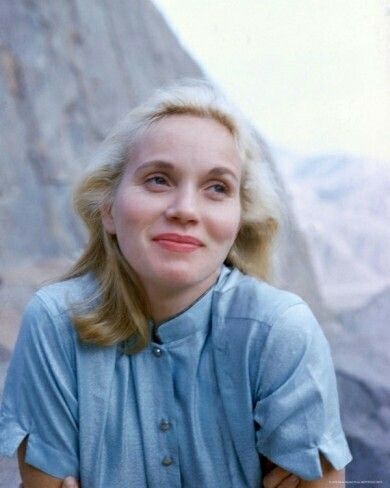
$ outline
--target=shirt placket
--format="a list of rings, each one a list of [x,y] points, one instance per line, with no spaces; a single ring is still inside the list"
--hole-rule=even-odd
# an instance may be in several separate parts
[[[160,474],[161,486],[181,487],[180,476],[180,465],[177,429],[175,414],[174,386],[173,381],[172,362],[168,348],[162,344],[151,343],[151,356],[153,367],[153,375],[155,384],[158,385],[158,393],[154,399],[155,413],[154,429],[156,429],[158,450],[155,454]]]

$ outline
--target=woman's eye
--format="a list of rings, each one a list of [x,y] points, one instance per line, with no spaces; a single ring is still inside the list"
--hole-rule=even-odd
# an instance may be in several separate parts
[[[162,176],[153,176],[149,178],[144,182],[149,183],[154,183],[158,185],[164,184],[168,181]]]
[[[228,193],[228,188],[223,184],[215,184],[210,187],[210,188],[214,188],[214,191],[217,193],[222,193],[220,194]]]

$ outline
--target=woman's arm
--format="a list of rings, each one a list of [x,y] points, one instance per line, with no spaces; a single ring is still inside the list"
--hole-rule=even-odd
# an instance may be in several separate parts
[[[25,487],[61,487],[61,479],[68,474],[79,474],[78,447],[78,404],[73,333],[64,314],[56,314],[50,310],[39,296],[35,294],[25,309],[20,330],[6,378],[1,409],[1,430],[5,425],[6,439],[2,439],[2,446],[6,453],[13,453],[19,445],[18,452],[20,473]],[[20,432],[25,432],[28,436],[21,444],[20,440]]]
[[[344,486],[345,476],[344,470],[339,471],[335,470],[331,464],[321,455],[321,463],[323,474],[323,478],[311,481],[307,481],[297,478],[290,473],[280,467],[276,467],[269,472],[263,479],[263,488],[329,488],[331,482],[337,482],[338,486]]]
[[[25,438],[20,445],[18,449],[18,457],[19,469],[22,481],[23,488],[59,488],[63,487],[63,482],[61,479],[53,477],[43,472],[24,462],[26,449],[27,445],[27,438]]]
[[[338,400],[337,383],[329,345],[317,321],[307,305],[303,302],[291,306],[280,315],[270,328],[266,343],[261,353],[257,383],[258,387],[255,398],[254,419],[256,427],[256,446],[259,453],[266,457],[271,457],[274,462],[304,479],[313,479],[322,475],[323,480],[315,482],[301,482],[302,487],[330,486],[333,481],[343,483],[343,467],[352,459],[341,424]],[[326,453],[327,458],[334,468],[324,462],[325,469],[321,471],[318,454],[322,452]]]

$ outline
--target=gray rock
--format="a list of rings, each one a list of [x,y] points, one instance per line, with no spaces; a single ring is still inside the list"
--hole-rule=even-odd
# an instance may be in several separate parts
[[[19,474],[17,460],[16,456],[12,458],[0,458],[0,488],[18,488],[21,480]]]
[[[347,468],[348,480],[361,480],[382,481],[385,487],[390,480],[390,331],[389,327],[390,307],[390,288],[387,288],[375,297],[362,309],[339,316],[342,327],[332,341],[332,349],[337,368],[343,424],[346,432],[354,459]]]

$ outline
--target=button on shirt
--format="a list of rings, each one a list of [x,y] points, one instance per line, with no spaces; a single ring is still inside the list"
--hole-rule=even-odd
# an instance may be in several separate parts
[[[259,487],[262,478],[258,454],[263,454],[277,464],[300,476],[313,479],[321,476],[319,453],[323,453],[336,469],[341,469],[351,458],[340,423],[335,377],[327,343],[307,305],[297,296],[277,289],[223,265],[217,282],[185,310],[156,326],[150,321],[152,341],[142,352],[129,356],[124,354],[122,346],[100,347],[79,342],[71,318],[71,304],[89,296],[97,286],[93,276],[89,275],[44,287],[35,294],[26,309],[6,380],[0,414],[0,454],[12,455],[25,436],[29,435],[25,461],[51,475],[61,478],[74,474],[85,487],[140,488]]]

